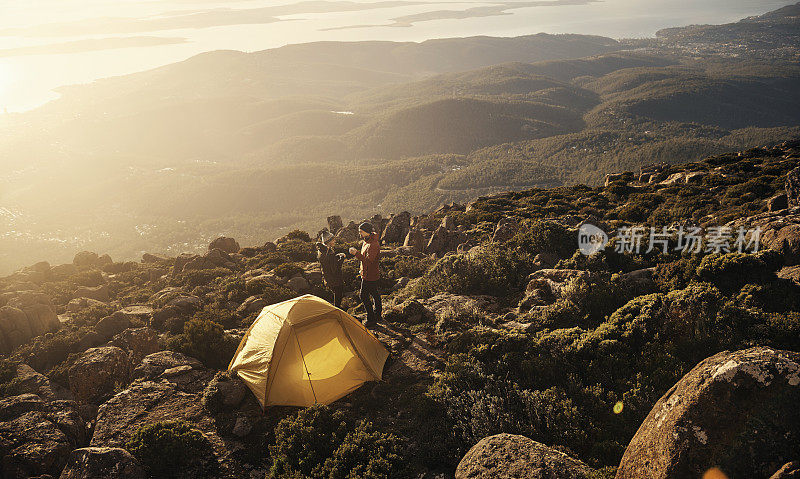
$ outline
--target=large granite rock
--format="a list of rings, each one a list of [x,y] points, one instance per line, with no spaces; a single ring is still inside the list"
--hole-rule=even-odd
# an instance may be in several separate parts
[[[500,434],[484,438],[472,447],[460,461],[455,472],[455,479],[589,479],[593,473],[592,469],[580,461],[569,456],[523,436],[508,434]]]
[[[387,244],[402,243],[410,230],[411,215],[408,211],[404,211],[396,215],[391,216],[382,234],[382,243]]]
[[[166,350],[153,353],[144,357],[140,364],[133,369],[132,376],[133,379],[153,379],[157,377],[167,370],[184,366],[195,369],[202,369],[203,365],[199,360],[171,350]]]
[[[52,332],[60,329],[60,323],[51,303],[48,297],[42,293],[30,292],[13,292],[0,295],[0,353],[8,355],[14,348],[27,342],[32,338],[48,332]]]
[[[146,479],[146,475],[138,460],[123,448],[99,447],[87,447],[73,450],[68,457],[66,466],[60,475],[60,479]]]
[[[63,468],[71,451],[86,442],[86,430],[85,425],[78,412],[77,405],[70,401],[59,401],[47,402],[33,394],[24,394],[19,396],[10,397],[0,400],[0,458],[3,478],[27,478],[47,474],[57,477]]]
[[[721,352],[701,362],[688,373],[655,404],[626,449],[616,475],[617,479],[651,478],[656,479],[700,478],[709,468],[716,467],[730,477],[768,477],[784,464],[795,459],[800,447],[800,414],[797,407],[800,402],[800,353],[756,347],[746,350]]]
[[[128,354],[120,348],[115,346],[104,346],[89,349],[82,354],[68,370],[69,386],[76,400],[88,403],[98,404],[111,395],[115,390],[128,384],[130,373],[130,367]]]
[[[160,339],[157,331],[148,327],[127,329],[114,336],[110,344],[121,348],[127,351],[130,358],[131,367],[137,367],[145,357],[161,350]]]
[[[240,249],[239,243],[233,238],[223,236],[217,238],[210,243],[208,247],[209,252],[215,250],[213,249],[218,249],[228,254],[237,253]]]

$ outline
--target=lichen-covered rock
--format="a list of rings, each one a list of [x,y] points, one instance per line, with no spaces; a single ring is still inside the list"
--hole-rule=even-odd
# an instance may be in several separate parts
[[[704,360],[692,369],[655,404],[626,449],[617,472],[617,479],[651,478],[676,479],[701,477],[710,467],[717,467],[730,477],[768,477],[783,464],[795,459],[800,447],[800,412],[797,407],[800,402],[800,353],[758,347],[734,352],[725,351]]]
[[[87,447],[73,450],[68,457],[66,466],[61,474],[60,479],[143,479],[147,477],[138,460],[123,448],[99,447]]]
[[[182,366],[188,366],[192,368],[201,369],[203,366],[199,360],[192,358],[181,353],[169,350],[154,353],[146,356],[137,367],[135,367],[132,373],[132,379],[154,379],[166,370]]]
[[[484,438],[472,447],[458,464],[455,474],[455,479],[515,479],[519,478],[534,479],[589,479],[592,475],[592,469],[580,461],[569,456],[523,436],[508,434],[499,434]]]
[[[516,235],[520,228],[519,222],[514,218],[503,218],[497,223],[492,236],[492,241],[496,243],[502,243],[507,241]]]
[[[211,412],[218,412],[224,408],[227,409],[233,408],[239,405],[248,393],[247,386],[237,377],[232,377],[226,372],[220,372],[215,375],[203,392],[203,403]]]
[[[151,328],[147,327],[126,329],[113,337],[111,344],[127,351],[129,355],[132,367],[138,366],[145,357],[161,350],[158,332]]]
[[[70,451],[84,443],[86,436],[85,424],[78,413],[77,406],[72,401],[60,401],[46,402],[34,393],[0,399],[0,458],[3,478],[26,478],[46,474],[58,476],[65,464]]]
[[[129,357],[121,348],[114,346],[104,346],[86,350],[69,369],[68,373],[70,390],[78,401],[97,404],[112,394],[115,390],[128,384],[130,372]]]

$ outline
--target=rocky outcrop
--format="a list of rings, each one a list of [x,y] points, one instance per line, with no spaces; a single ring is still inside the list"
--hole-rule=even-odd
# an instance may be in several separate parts
[[[237,253],[240,249],[239,243],[233,238],[223,236],[215,239],[209,244],[208,249],[209,251],[213,251],[214,249],[218,249],[223,252],[230,254]]]
[[[341,216],[337,215],[327,217],[328,231],[335,235],[343,228],[343,224]]]
[[[616,475],[617,479],[641,478],[666,479],[696,478],[712,467],[717,467],[731,477],[768,477],[783,464],[796,458],[800,420],[795,408],[800,401],[800,353],[757,347],[745,350],[719,353],[701,362],[688,373],[656,403],[627,447]]]
[[[593,470],[584,463],[565,454],[523,436],[508,434],[499,434],[484,438],[472,447],[460,461],[455,472],[455,479],[515,479],[519,478],[534,479],[589,479],[593,474]]]
[[[26,364],[19,364],[16,368],[16,374],[14,380],[16,384],[14,389],[20,394],[27,393],[36,395],[46,401],[53,401],[59,399],[72,399],[71,393],[56,383],[52,382],[45,376],[41,374]]]
[[[99,258],[97,254],[93,252],[87,251],[83,251],[76,254],[73,259],[73,265],[77,267],[88,267],[97,266],[99,262]]]
[[[69,369],[68,373],[70,389],[76,400],[93,404],[98,404],[111,395],[115,390],[128,384],[130,373],[129,357],[121,348],[113,346],[105,346],[89,349],[83,353]]]
[[[57,401],[47,402],[32,393],[0,399],[0,460],[2,464],[2,474],[4,478],[26,478],[47,474],[56,477],[60,474],[71,451],[86,442],[86,427],[78,412],[77,405],[71,401]]]
[[[32,338],[46,333],[55,331],[60,328],[60,323],[49,298],[41,293],[25,291],[0,294],[0,353],[8,355],[14,348],[27,342]]]
[[[87,447],[73,450],[70,454],[65,467],[61,474],[59,479],[146,479],[146,475],[138,460],[123,448],[99,447]]]
[[[402,243],[410,231],[411,219],[411,215],[408,211],[404,211],[396,215],[390,217],[382,235],[382,242],[385,244],[389,244]]]
[[[344,243],[349,243],[357,241],[361,238],[358,231],[358,226],[355,222],[351,221],[346,227],[342,227],[335,233],[335,237],[337,242]]]
[[[772,197],[767,200],[767,207],[768,211],[773,212],[782,210],[788,208],[788,198],[785,192]]]
[[[760,228],[760,248],[767,248],[780,252],[784,257],[786,265],[800,264],[800,207],[794,207],[776,212],[769,212],[732,221],[726,224],[735,232],[740,227],[747,229]]]

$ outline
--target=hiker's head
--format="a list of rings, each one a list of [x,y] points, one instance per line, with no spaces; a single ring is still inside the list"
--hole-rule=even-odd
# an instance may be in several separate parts
[[[368,222],[364,222],[360,224],[359,229],[360,236],[365,239],[369,237],[374,231],[373,225]]]

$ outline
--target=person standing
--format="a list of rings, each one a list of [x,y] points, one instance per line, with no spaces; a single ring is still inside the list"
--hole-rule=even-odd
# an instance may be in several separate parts
[[[374,325],[382,315],[382,307],[381,298],[378,288],[380,276],[379,264],[380,258],[380,240],[371,223],[365,222],[359,226],[359,233],[363,241],[361,250],[351,247],[349,251],[360,260],[361,285],[360,296],[367,314],[365,325]]]
[[[317,256],[321,266],[324,282],[327,288],[330,289],[333,295],[333,305],[340,309],[344,290],[344,284],[343,279],[342,266],[346,256],[342,253],[336,253],[334,249],[335,239],[334,235],[327,232],[323,232],[317,245]]]

